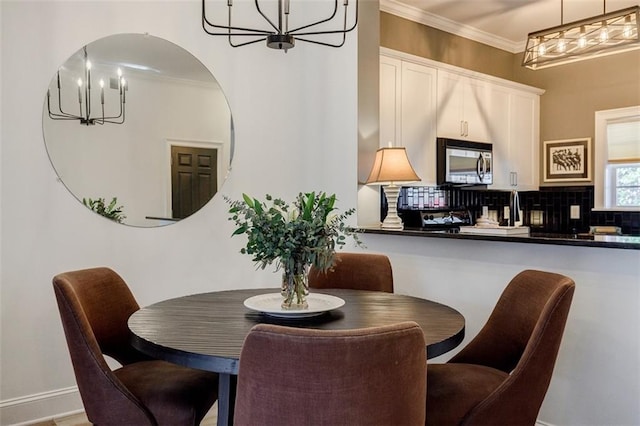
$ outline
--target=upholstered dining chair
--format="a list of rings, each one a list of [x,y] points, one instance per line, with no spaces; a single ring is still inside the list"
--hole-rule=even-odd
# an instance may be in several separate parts
[[[525,270],[516,275],[504,290],[486,323],[477,336],[445,364],[429,364],[427,375],[426,424],[435,426],[460,425],[534,425],[550,382],[574,292],[575,282],[568,277],[554,273],[532,270]]]
[[[116,272],[107,268],[94,268],[63,273],[53,277],[53,285],[76,379],[87,417],[91,423],[99,425],[198,425],[217,398],[217,374],[187,368],[157,360],[152,360],[135,350],[129,343],[127,320],[139,307],[126,283]],[[112,357],[123,366],[113,370],[108,366],[103,354]]]
[[[298,328],[269,324],[255,325],[246,338],[240,355],[235,412],[235,425],[283,425],[411,425],[424,424],[425,413],[424,400],[426,393],[426,351],[423,331],[414,321],[384,326],[350,330],[323,330]]]
[[[394,293],[392,267],[389,258],[383,254],[361,253],[345,253],[336,253],[336,262],[333,268],[325,273],[311,266],[309,274],[309,287],[318,289],[333,288],[379,291]]]

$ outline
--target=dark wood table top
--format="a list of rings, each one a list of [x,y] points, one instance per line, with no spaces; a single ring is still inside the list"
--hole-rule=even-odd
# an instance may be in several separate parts
[[[132,344],[139,350],[153,357],[189,367],[233,375],[237,374],[239,357],[245,337],[253,326],[259,323],[269,323],[300,327],[323,329],[351,329],[378,326],[405,321],[414,321],[419,324],[424,332],[428,359],[453,350],[464,339],[465,319],[456,309],[431,301],[392,293],[332,289],[312,291],[336,296],[346,300],[344,306],[316,317],[300,319],[285,319],[273,317],[250,310],[243,305],[244,300],[254,295],[279,292],[279,289],[247,289],[196,294],[164,301],[142,308],[129,318],[129,327],[132,332]]]

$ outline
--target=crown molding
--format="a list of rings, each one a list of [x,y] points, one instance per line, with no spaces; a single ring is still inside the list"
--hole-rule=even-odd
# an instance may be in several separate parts
[[[403,18],[459,36],[513,53],[523,52],[526,41],[520,42],[513,42],[509,40],[448,19],[393,0],[380,0],[380,10]]]

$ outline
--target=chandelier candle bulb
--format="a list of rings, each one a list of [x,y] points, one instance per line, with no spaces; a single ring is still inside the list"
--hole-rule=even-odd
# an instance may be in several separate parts
[[[540,56],[544,56],[546,53],[546,49],[543,38],[540,38],[539,41],[538,53]]]
[[[630,16],[628,16],[625,18],[625,22],[623,30],[623,34],[625,38],[631,38],[632,36],[632,31],[631,20]]]
[[[87,75],[87,87],[90,91],[91,87],[91,63],[88,59],[86,63]]]
[[[562,53],[566,51],[566,42],[564,38],[564,32],[560,32],[560,37],[557,44],[557,50]]]
[[[587,42],[586,39],[585,30],[584,26],[581,26],[580,35],[580,37],[578,41],[578,45],[581,49],[582,48],[586,47]]]
[[[601,42],[605,42],[609,39],[608,32],[606,21],[603,21],[602,26],[600,33],[600,40]]]

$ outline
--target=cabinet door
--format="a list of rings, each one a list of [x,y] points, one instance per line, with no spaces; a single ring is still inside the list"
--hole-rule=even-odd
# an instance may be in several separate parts
[[[515,92],[511,94],[509,122],[510,126],[510,135],[509,154],[512,166],[512,170],[515,174],[515,186],[520,190],[539,190],[539,97],[528,93]]]
[[[491,91],[491,107],[494,120],[492,120],[489,126],[489,139],[492,144],[493,150],[493,184],[489,187],[492,189],[511,189],[512,166],[510,158],[510,108],[511,92],[507,89],[496,85]]]
[[[393,146],[399,145],[401,138],[400,128],[401,118],[401,107],[400,103],[401,93],[401,84],[402,62],[396,59],[380,56],[380,76],[379,111],[380,115],[379,120],[379,127],[380,147],[387,147],[390,141]]]
[[[492,115],[490,97],[490,84],[473,78],[465,78],[463,86],[463,118],[464,138],[471,141],[484,142],[490,142],[488,134],[488,128]]]
[[[403,61],[402,65],[401,128],[401,145],[405,147],[410,161],[421,180],[418,185],[436,185],[436,111],[437,101],[436,97],[437,77],[437,72],[434,68]]]
[[[537,190],[539,183],[539,145],[538,141],[539,135],[538,125],[539,121],[538,113],[539,99],[536,95],[496,86],[491,91],[492,112],[495,119],[491,123],[489,130],[489,135],[493,145],[493,183],[489,188],[507,190],[515,189],[522,190]]]
[[[464,139],[464,122],[463,115],[464,83],[465,77],[454,73],[438,70],[437,75],[437,97],[438,101],[437,128],[437,136],[442,137],[460,139]]]
[[[438,136],[472,141],[489,142],[488,129],[488,123],[491,117],[489,97],[489,85],[481,80],[460,75],[455,73],[439,70],[437,86],[438,96],[438,111],[437,132]]]

